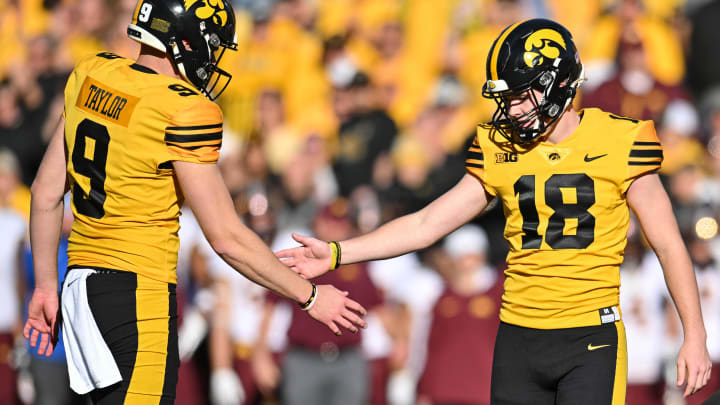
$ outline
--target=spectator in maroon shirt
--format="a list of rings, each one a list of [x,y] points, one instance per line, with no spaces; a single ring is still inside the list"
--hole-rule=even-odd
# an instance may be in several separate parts
[[[445,289],[436,302],[432,314],[433,318],[428,339],[426,365],[418,386],[418,403],[437,405],[490,405],[490,386],[494,343],[499,321],[499,312],[503,287],[503,278],[500,272],[487,263],[487,237],[483,229],[475,225],[466,225],[448,236],[443,246],[451,261],[451,267],[438,269],[445,280]]]
[[[617,73],[593,90],[583,95],[582,100],[583,107],[594,107],[623,116],[644,120],[652,120],[659,121],[666,107],[672,100],[688,98],[688,94],[684,87],[664,85],[652,76],[646,60],[645,50],[642,42],[638,41],[624,41],[619,45],[617,59]]]
[[[253,368],[261,390],[265,392],[273,390],[278,382],[283,405],[365,405],[369,399],[370,387],[368,362],[361,349],[361,334],[346,333],[334,335],[319,328],[315,321],[307,322],[300,306],[292,305],[292,318],[288,331],[288,346],[281,362],[279,373],[273,370],[272,357],[265,343],[269,321],[263,320],[260,333],[253,357]],[[370,311],[382,303],[381,296],[367,273],[367,263],[344,265],[314,280],[317,283],[333,282],[337,288],[352,293],[354,298]],[[321,210],[312,223],[316,237],[332,240],[340,240],[351,236],[357,231],[348,214],[348,204],[343,200],[338,200]],[[266,301],[266,317],[272,313],[271,307],[284,299],[274,294],[269,294]],[[275,379],[279,374],[281,382]]]

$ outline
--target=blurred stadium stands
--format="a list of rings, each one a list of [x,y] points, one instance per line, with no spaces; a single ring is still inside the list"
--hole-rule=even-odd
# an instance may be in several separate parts
[[[464,150],[477,124],[490,118],[496,104],[481,97],[486,54],[502,28],[523,18],[544,17],[557,20],[574,34],[588,77],[576,102],[579,107],[599,107],[617,114],[654,121],[666,155],[661,175],[673,202],[676,216],[697,269],[709,346],[716,371],[710,385],[686,403],[697,404],[720,388],[720,239],[717,235],[720,198],[720,0],[235,0],[239,49],[221,61],[234,78],[219,101],[226,119],[220,165],[240,216],[271,245],[282,246],[290,231],[312,229],[315,215],[340,198],[347,202],[347,214],[358,232],[365,232],[395,217],[420,208],[451,187],[464,174]],[[107,50],[134,59],[139,47],[124,34],[137,0],[0,0],[0,147],[17,157],[0,161],[0,204],[28,220],[30,185],[52,131],[62,111],[64,83],[75,62],[85,56]],[[222,323],[250,322],[259,330],[261,315],[226,314],[239,308],[243,288],[225,288],[218,270],[196,235],[182,238],[190,252],[182,259],[184,312],[194,327],[185,327],[186,350],[177,404],[240,404],[233,388],[241,380],[247,403],[284,403],[273,389],[283,378],[263,359],[253,363],[256,333],[223,331]],[[443,290],[442,261],[435,250],[385,263],[371,264],[368,270],[385,301],[375,315],[378,324],[363,337],[370,366],[368,404],[434,403],[428,396],[415,397],[415,385],[422,377],[430,325],[417,321],[433,313],[422,297],[439,297]],[[655,289],[659,268],[637,229],[632,229],[623,274],[622,298],[630,350],[628,404],[684,404],[673,384],[674,357],[678,348],[678,320],[666,312],[668,296],[662,283]],[[20,387],[5,395],[0,388],[0,404],[17,395],[23,403],[31,403],[43,381],[23,352],[15,325],[25,315],[12,312],[6,331],[0,329],[0,384]],[[502,209],[496,205],[474,221],[487,231],[487,260],[500,273],[505,252]],[[230,340],[238,380],[217,377],[218,362],[210,356],[220,338],[207,339],[206,330]],[[281,366],[287,315],[277,314],[267,343]],[[2,258],[1,272],[13,272],[8,257]],[[320,351],[332,364],[332,346]],[[23,286],[16,299],[27,299],[28,290]],[[254,311],[262,311],[262,303],[253,303]],[[14,306],[0,306],[0,312],[13,310]]]

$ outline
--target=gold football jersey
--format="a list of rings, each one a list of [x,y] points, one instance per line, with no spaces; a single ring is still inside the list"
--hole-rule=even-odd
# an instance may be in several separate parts
[[[499,198],[503,205],[506,221],[504,236],[509,243],[505,287],[500,317],[503,322],[520,326],[543,329],[567,328],[602,324],[601,317],[614,311],[619,320],[619,267],[622,262],[629,221],[626,193],[634,178],[659,170],[662,160],[662,150],[651,121],[639,121],[606,113],[597,109],[584,109],[579,126],[569,137],[557,144],[539,142],[525,149],[514,146],[497,132],[485,126],[479,126],[473,145],[469,148],[466,164],[467,171],[478,179],[490,194]]]
[[[160,281],[176,283],[177,250],[179,245],[177,233],[182,195],[173,175],[172,160],[200,163],[213,163],[217,161],[222,135],[222,114],[219,107],[194,90],[184,81],[159,74],[128,59],[109,53],[101,53],[79,62],[68,80],[65,91],[65,139],[68,156],[67,171],[72,194],[72,208],[75,216],[68,250],[69,266],[110,268],[138,273]]]

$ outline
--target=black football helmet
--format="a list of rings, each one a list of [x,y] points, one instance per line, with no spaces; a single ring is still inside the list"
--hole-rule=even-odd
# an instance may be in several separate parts
[[[577,88],[584,79],[584,69],[579,59],[576,47],[569,31],[556,22],[544,19],[531,19],[506,27],[491,47],[487,60],[487,80],[482,89],[483,97],[495,99],[498,107],[492,118],[492,126],[511,142],[518,144],[528,144],[533,142],[546,131],[562,114],[575,97]],[[536,107],[519,117],[511,117],[510,112],[510,98],[522,96],[532,88],[542,93],[542,97],[539,101],[533,92],[529,92]]]
[[[139,0],[131,22],[127,29],[128,37],[169,55],[173,63],[183,78],[212,100],[216,99],[226,88],[232,76],[217,66],[226,49],[236,50],[235,16],[230,2],[226,0]]]

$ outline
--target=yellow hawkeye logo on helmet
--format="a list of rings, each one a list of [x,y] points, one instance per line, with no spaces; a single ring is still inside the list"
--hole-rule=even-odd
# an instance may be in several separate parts
[[[560,55],[560,46],[563,50],[567,49],[564,39],[560,33],[551,29],[541,29],[530,35],[525,42],[524,46],[526,51],[523,56],[524,61],[527,66],[532,68],[543,63],[543,57],[554,59]]]
[[[228,18],[228,14],[223,4],[222,0],[184,0],[185,9],[188,10],[195,8],[195,14],[199,19],[204,20],[212,18],[213,23],[222,27],[227,23]]]

